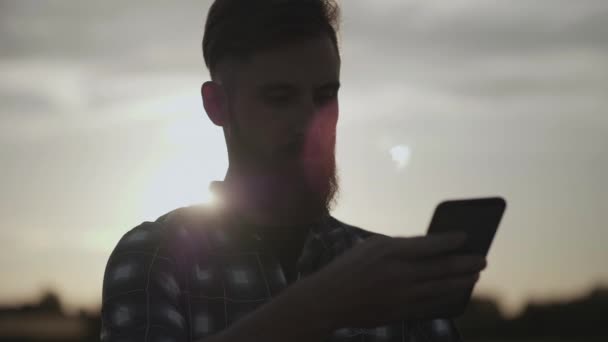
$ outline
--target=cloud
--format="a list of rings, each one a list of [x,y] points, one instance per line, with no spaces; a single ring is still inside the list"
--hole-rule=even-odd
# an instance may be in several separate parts
[[[184,1],[177,5],[161,1],[137,1],[126,3],[116,1],[87,3],[62,1],[40,3],[36,1],[25,0],[17,2],[2,2],[0,13],[0,27],[3,47],[0,51],[0,98],[2,102],[0,109],[0,134],[2,141],[28,141],[44,139],[60,135],[87,131],[119,124],[136,123],[140,120],[153,120],[177,113],[175,108],[168,110],[166,103],[171,103],[175,97],[189,96],[199,101],[198,89],[207,76],[200,49],[205,10],[208,6],[198,1]],[[180,110],[202,111],[202,106],[188,105],[187,109],[182,106]]]
[[[131,1],[127,3],[115,1],[93,2],[80,2],[66,1],[44,2],[25,0],[6,4],[0,14],[0,24],[3,48],[0,52],[0,58],[18,58],[27,56],[50,60],[76,61],[80,63],[88,63],[95,67],[108,67],[123,70],[178,70],[203,68],[200,46],[206,4],[199,1],[182,1],[178,5],[162,1]]]
[[[517,112],[547,112],[548,108],[558,111],[576,113],[607,106],[603,93],[607,86],[608,67],[604,61],[608,43],[601,28],[608,18],[608,3],[599,0],[514,2],[470,0],[440,1],[391,1],[382,2],[354,1],[343,2],[343,107],[349,114],[345,118],[369,118],[371,113],[377,116],[423,115],[447,115],[447,111],[458,113],[488,113],[504,115],[506,109]],[[0,98],[4,99],[1,120],[36,134],[54,125],[86,126],[101,122],[151,117],[159,96],[169,97],[194,92],[207,76],[200,51],[204,20],[209,1],[202,3],[191,0],[176,5],[161,1],[84,3],[23,1],[4,3],[0,15],[4,49],[0,53],[0,69],[5,77],[0,84]],[[124,112],[138,110],[138,115]]]
[[[22,112],[25,116],[34,112],[38,113],[42,110],[53,113],[58,112],[75,111],[81,109],[83,105],[83,97],[82,90],[85,86],[84,79],[86,71],[84,66],[76,64],[56,63],[51,61],[23,58],[25,59],[0,59],[0,72],[4,75],[0,82],[0,95],[11,98],[9,108],[3,106],[3,110],[12,109]],[[41,109],[40,105],[45,105]]]
[[[450,57],[461,56],[466,57],[471,56],[519,53],[523,51],[554,50],[573,46],[604,50],[608,48],[608,41],[605,37],[605,22],[608,15],[608,3],[599,0],[579,1],[575,2],[563,0],[555,1],[516,2],[494,1],[461,1],[453,1],[448,4],[444,1],[403,1],[400,5],[384,6],[371,2],[356,1],[345,6],[345,28],[356,35],[365,38],[375,37],[369,43],[375,45],[392,46],[392,50],[420,51],[427,54],[447,52],[451,52]]]
[[[483,113],[494,116],[525,114],[530,116],[557,115],[583,115],[597,119],[608,105],[608,101],[603,94],[608,86],[608,65],[605,61],[608,54],[608,41],[605,34],[605,24],[608,20],[608,3],[604,1],[545,1],[521,2],[457,0],[448,2],[442,1],[391,1],[381,4],[374,2],[355,1],[345,4],[342,38],[344,85],[355,84],[362,88],[356,91],[345,88],[343,94],[356,92],[356,96],[344,102],[365,102],[369,100],[375,104],[373,109],[383,108],[383,112],[390,112],[396,117],[403,114],[445,116],[447,111],[460,114]],[[346,104],[346,108],[360,108]]]
[[[96,69],[85,63],[76,63],[65,61],[47,61],[36,58],[25,58],[21,59],[0,59],[0,73],[4,76],[0,81],[0,99],[4,100],[0,109],[0,141],[28,141],[45,139],[64,134],[87,134],[88,131],[118,125],[135,124],[143,120],[153,120],[162,119],[172,115],[192,114],[202,112],[198,91],[202,79],[195,74],[180,72],[141,72],[137,71],[123,72]]]

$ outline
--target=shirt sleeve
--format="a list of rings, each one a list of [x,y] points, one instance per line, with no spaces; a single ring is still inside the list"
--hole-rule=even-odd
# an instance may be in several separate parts
[[[100,338],[102,342],[137,341],[189,341],[189,330],[186,320],[183,281],[176,256],[170,254],[163,226],[160,222],[144,222],[124,235],[112,252],[106,266],[103,283]]]

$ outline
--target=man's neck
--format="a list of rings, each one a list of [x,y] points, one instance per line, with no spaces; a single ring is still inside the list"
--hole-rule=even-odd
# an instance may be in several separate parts
[[[286,210],[281,205],[294,200],[297,194],[293,194],[293,198],[288,194],[283,193],[275,195],[283,198],[272,198],[275,194],[275,190],[270,186],[265,187],[260,184],[269,184],[264,176],[258,176],[238,172],[233,168],[229,168],[224,181],[215,183],[224,206],[231,209],[230,210],[234,215],[235,211],[243,220],[255,225],[274,226],[297,226],[317,223],[323,220],[329,214],[326,210],[314,213],[307,213],[298,207],[292,207],[291,210]],[[268,200],[270,196],[270,203]]]

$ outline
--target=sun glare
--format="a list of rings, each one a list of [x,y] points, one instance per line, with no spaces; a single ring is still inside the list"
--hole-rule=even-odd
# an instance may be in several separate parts
[[[200,99],[187,92],[168,96],[158,103],[157,110],[161,111],[166,117],[164,134],[159,137],[159,152],[157,164],[149,170],[145,180],[142,184],[144,196],[142,210],[145,217],[156,217],[179,207],[201,204],[217,206],[218,202],[209,188],[211,181],[223,179],[227,165],[227,159],[224,151],[221,147],[224,143],[222,132],[210,123],[202,114],[203,110]]]
[[[411,155],[411,150],[408,146],[404,145],[398,145],[391,148],[390,151],[393,160],[396,164],[398,170],[401,170],[405,168],[409,162]]]
[[[211,205],[215,206],[217,201],[209,188],[209,184],[213,181],[221,179],[226,167],[226,159],[220,155],[223,151],[210,149],[209,146],[216,146],[221,143],[220,136],[211,130],[195,117],[184,116],[176,118],[167,125],[167,130],[162,142],[162,153],[159,153],[157,164],[149,170],[145,180],[141,183],[143,196],[141,200],[143,215],[154,218],[177,208],[198,204]]]
[[[165,213],[178,208],[197,204],[214,205],[216,201],[208,186],[212,179],[208,178],[194,172],[187,172],[170,166],[153,176],[147,183],[147,187],[143,201],[143,214],[147,217],[157,217]]]

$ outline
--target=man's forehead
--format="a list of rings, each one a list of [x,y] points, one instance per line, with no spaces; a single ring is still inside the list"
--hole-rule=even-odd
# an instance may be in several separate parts
[[[329,39],[317,38],[283,45],[275,48],[264,50],[254,54],[248,63],[244,66],[242,76],[248,78],[247,83],[257,86],[263,86],[271,84],[289,84],[293,85],[304,84],[311,84],[321,86],[328,83],[335,83],[339,82],[340,62],[337,52]]]
[[[263,91],[287,90],[296,90],[302,85],[292,81],[273,81],[259,80],[255,83],[255,87]],[[319,82],[311,85],[316,88],[327,89],[335,90],[340,88],[340,81],[331,81]]]

